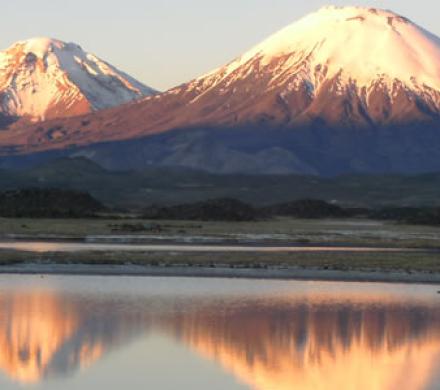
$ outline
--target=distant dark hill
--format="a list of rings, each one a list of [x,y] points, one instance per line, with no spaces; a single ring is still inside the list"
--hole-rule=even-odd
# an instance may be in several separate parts
[[[369,217],[373,219],[386,220],[391,220],[406,223],[420,225],[429,225],[436,226],[440,225],[440,208],[438,207],[431,208],[423,207],[419,208],[413,207],[389,207],[380,209],[376,210],[372,210],[369,214]]]
[[[226,199],[214,199],[201,202],[164,207],[151,206],[143,211],[143,218],[157,220],[185,220],[208,221],[233,221],[237,222],[246,221],[255,221],[259,216],[258,211],[251,206],[238,200],[224,198]]]
[[[352,207],[388,206],[399,207],[440,206],[440,173],[408,176],[400,175],[350,175],[331,178],[322,178],[314,176],[286,175],[240,175],[236,174],[220,175],[184,168],[150,168],[139,171],[109,171],[85,158],[55,160],[30,169],[20,170],[0,170],[0,191],[28,188],[55,188],[87,192],[106,205],[141,210],[153,204],[161,206],[189,203],[221,198],[234,198],[256,206],[261,206],[291,202],[302,199],[321,199],[334,205]]]
[[[351,215],[348,211],[338,206],[333,205],[321,200],[305,199],[282,204],[276,204],[264,207],[254,207],[241,201],[234,199],[225,198],[223,199],[211,199],[206,201],[170,206],[153,206],[146,208],[143,212],[143,218],[157,220],[182,220],[205,221],[252,221],[276,217],[290,217],[307,219],[322,218],[344,218]]]
[[[104,206],[98,201],[86,193],[65,190],[53,189],[25,189],[21,190],[0,192],[0,217],[7,217],[48,218],[68,218],[91,217],[105,210]]]
[[[286,203],[269,206],[262,209],[262,212],[272,216],[288,216],[298,218],[343,218],[349,216],[348,212],[342,208],[338,206],[330,204],[321,200],[308,199],[304,199]]]

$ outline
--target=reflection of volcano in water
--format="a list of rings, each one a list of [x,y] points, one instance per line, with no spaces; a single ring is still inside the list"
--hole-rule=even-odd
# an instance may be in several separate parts
[[[440,314],[418,306],[407,307],[391,304],[379,306],[365,302],[359,307],[314,303],[313,301],[308,304],[280,305],[262,308],[246,308],[230,312],[212,310],[196,311],[189,315],[176,317],[172,325],[177,338],[188,345],[199,354],[220,363],[225,369],[253,388],[262,390],[271,389],[283,390],[292,389],[425,389],[431,380],[440,357]]]
[[[84,305],[84,302],[73,297],[59,296],[53,292],[42,291],[33,293],[2,295],[0,299],[0,368],[11,378],[22,383],[36,383],[48,377],[65,375],[79,368],[86,368],[103,356],[105,352],[120,344],[124,343],[139,331],[140,319],[129,314],[122,318],[117,311],[112,311],[114,304],[107,302],[107,306],[98,310],[93,306]]]
[[[72,337],[77,330],[79,320],[76,312],[70,307],[63,307],[57,298],[49,294],[36,293],[31,295],[19,295],[11,297],[2,296],[1,300],[0,323],[1,330],[0,335],[0,367],[12,377],[23,382],[35,382],[39,380],[50,364],[54,356],[62,344]]]
[[[390,389],[424,389],[432,379],[433,371],[440,358],[440,306],[425,304],[414,300],[402,303],[365,294],[348,298],[341,294],[309,294],[305,297],[287,297],[217,296],[206,294],[194,297],[169,294],[152,296],[148,293],[134,296],[111,294],[59,294],[47,291],[40,291],[33,293],[7,293],[0,296],[0,368],[12,379],[22,383],[36,383],[55,376],[64,376],[81,368],[87,367],[110,352],[147,332],[164,334],[195,351],[200,356],[213,360],[244,383],[256,389]]]

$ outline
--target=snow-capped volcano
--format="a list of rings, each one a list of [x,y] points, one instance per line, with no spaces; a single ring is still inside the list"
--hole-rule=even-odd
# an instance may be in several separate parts
[[[5,51],[0,52],[0,112],[7,116],[26,117],[39,120],[83,114],[92,111],[115,106],[149,95],[155,92],[134,79],[93,55],[85,52],[76,44],[63,42],[55,39],[43,38],[36,38],[25,41],[17,42]]]
[[[236,111],[240,108],[240,116],[249,119],[256,113],[254,106],[270,95],[273,106],[264,110],[270,116],[281,110],[286,121],[299,123],[318,117],[337,123],[341,121],[377,123],[391,123],[402,120],[423,118],[427,114],[440,113],[440,39],[403,17],[388,11],[355,7],[340,7],[329,6],[321,9],[288,26],[227,65],[190,83],[189,87],[197,92],[196,101],[204,100],[207,95],[228,96],[224,103]],[[225,106],[219,105],[218,110],[224,110]]]
[[[4,153],[27,154],[75,146],[75,153],[85,155],[110,168],[137,167],[153,164],[166,165],[182,165],[219,172],[286,173],[336,174],[355,171],[368,172],[420,172],[440,170],[440,39],[407,19],[389,11],[355,7],[326,7],[288,26],[230,63],[194,80],[158,95],[147,97],[135,103],[79,118],[71,118],[29,128],[12,127],[0,133],[0,145],[6,145]]]
[[[359,86],[367,85],[385,76],[392,80],[397,79],[410,85],[416,82],[421,85],[425,84],[440,90],[440,40],[403,17],[388,11],[355,7],[339,7],[329,6],[321,9],[288,26],[225,67],[221,69],[224,77],[255,60],[263,67],[270,63],[275,59],[288,57],[279,72],[271,72],[279,75],[284,70],[294,74],[299,69],[306,71],[305,77],[319,87],[325,69],[325,77],[332,78],[342,73],[346,81],[352,80]]]

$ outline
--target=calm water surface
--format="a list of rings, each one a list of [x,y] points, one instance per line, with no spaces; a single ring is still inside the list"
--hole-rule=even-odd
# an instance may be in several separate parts
[[[440,389],[440,297],[435,286],[313,282],[261,281],[216,279],[49,276],[0,276],[0,390],[29,389],[69,390],[78,389],[188,389],[195,390],[256,389],[260,390],[281,389],[391,389]]]

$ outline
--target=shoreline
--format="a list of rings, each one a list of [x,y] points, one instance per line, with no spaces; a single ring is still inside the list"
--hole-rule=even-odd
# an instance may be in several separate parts
[[[209,267],[172,265],[168,266],[157,266],[122,264],[107,265],[101,264],[97,265],[83,264],[63,264],[49,263],[45,264],[31,263],[22,263],[13,265],[4,265],[0,267],[0,275],[56,275],[89,276],[127,276],[150,277],[190,277],[213,278],[231,278],[252,279],[285,280],[331,281],[348,282],[367,282],[390,283],[425,284],[440,285],[440,273],[434,273],[415,271],[406,272],[402,271],[346,270],[337,270],[317,268],[283,267],[254,268],[246,267],[241,268],[218,265]]]

